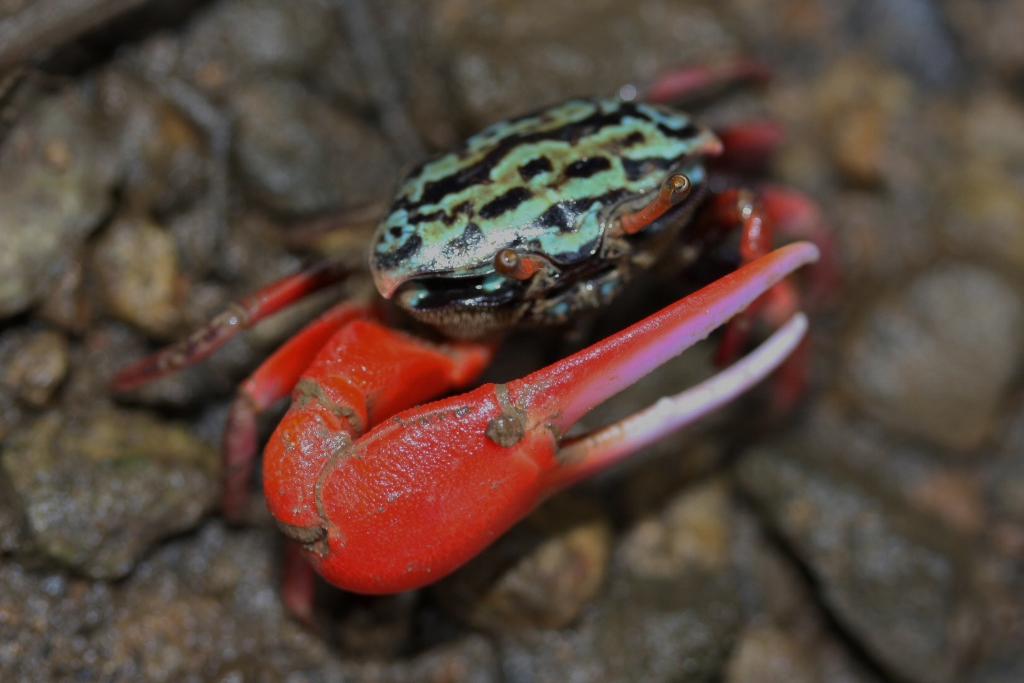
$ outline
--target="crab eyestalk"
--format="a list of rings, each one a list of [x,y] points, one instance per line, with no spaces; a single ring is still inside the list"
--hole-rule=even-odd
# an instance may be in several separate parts
[[[665,181],[660,189],[657,197],[647,205],[638,211],[621,216],[617,221],[617,228],[620,233],[629,235],[637,233],[680,203],[689,195],[693,185],[685,174],[674,174]]]
[[[539,259],[526,255],[522,255],[509,247],[498,252],[494,259],[494,267],[497,272],[507,277],[522,281],[531,278],[543,265]]]

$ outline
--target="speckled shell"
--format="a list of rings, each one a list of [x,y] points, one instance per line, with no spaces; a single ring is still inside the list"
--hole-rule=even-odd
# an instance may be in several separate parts
[[[659,187],[669,172],[689,159],[717,154],[722,146],[712,133],[681,113],[666,107],[604,99],[570,101],[518,119],[498,123],[469,138],[457,149],[436,157],[410,172],[398,187],[388,214],[376,231],[370,265],[381,294],[389,297],[401,283],[416,277],[444,274],[460,277],[491,272],[494,254],[505,248],[546,255],[557,265],[570,266],[597,253],[607,224],[605,208]],[[689,172],[703,173],[698,163]]]

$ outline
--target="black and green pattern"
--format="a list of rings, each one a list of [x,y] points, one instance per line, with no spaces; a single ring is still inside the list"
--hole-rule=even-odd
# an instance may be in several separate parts
[[[605,226],[600,223],[601,209],[622,199],[658,188],[670,170],[717,144],[713,135],[683,114],[664,107],[601,99],[571,101],[518,119],[497,123],[465,141],[461,146],[414,169],[399,186],[387,217],[377,230],[372,257],[373,269],[393,284],[420,276],[447,273],[456,277],[480,274],[491,269],[491,260],[499,250],[509,247],[545,255],[554,263],[567,266],[596,254]]]

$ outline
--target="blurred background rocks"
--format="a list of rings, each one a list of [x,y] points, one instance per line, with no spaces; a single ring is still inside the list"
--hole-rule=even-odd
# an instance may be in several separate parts
[[[428,0],[0,0],[0,679],[7,681],[622,681],[1006,683],[1024,679],[1024,193],[1024,3],[1019,0]],[[638,91],[672,66],[745,56],[765,62],[776,74],[768,84],[731,88],[682,104],[713,126],[769,117],[785,125],[787,140],[762,177],[810,193],[833,230],[842,283],[832,306],[815,317],[811,392],[803,409],[783,421],[767,419],[758,394],[649,449],[632,463],[551,501],[464,568],[430,589],[369,599],[318,585],[315,632],[285,617],[278,596],[280,540],[257,499],[248,526],[229,528],[216,517],[220,434],[232,388],[292,331],[338,297],[366,291],[365,275],[268,320],[194,367],[114,400],[106,387],[117,368],[200,325],[233,299],[300,268],[325,250],[345,250],[360,264],[369,228],[403,169],[490,123],[568,98]],[[597,425],[708,375],[714,342],[700,346],[599,409],[589,420]],[[588,339],[604,335],[686,292],[672,273],[653,273],[591,326]],[[585,341],[518,332],[487,378],[515,378]],[[323,233],[320,218],[342,212],[354,226],[348,234]]]

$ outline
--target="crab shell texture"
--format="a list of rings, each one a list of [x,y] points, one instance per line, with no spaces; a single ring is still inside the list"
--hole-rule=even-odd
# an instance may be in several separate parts
[[[418,319],[455,338],[479,338],[520,323],[561,324],[578,312],[606,305],[628,281],[633,267],[649,267],[689,220],[707,188],[704,159],[721,153],[721,144],[713,134],[682,113],[665,107],[606,99],[574,100],[488,127],[448,153],[439,155],[412,170],[399,185],[388,213],[374,235],[370,263],[378,290]],[[685,200],[635,235],[622,236],[609,229],[620,215],[643,208],[672,173],[685,173],[694,188]],[[495,270],[494,257],[508,248],[543,265],[533,277],[520,282]]]

